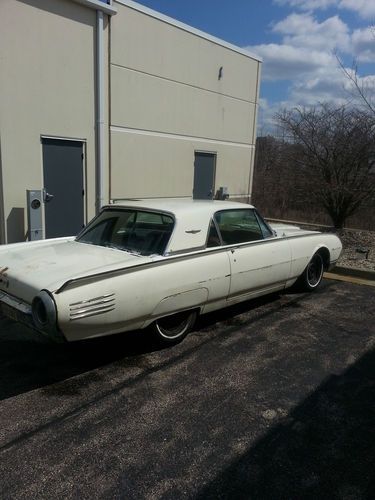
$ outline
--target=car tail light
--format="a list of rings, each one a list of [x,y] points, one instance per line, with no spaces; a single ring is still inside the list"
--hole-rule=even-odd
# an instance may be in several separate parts
[[[34,323],[37,329],[42,331],[46,333],[55,333],[57,328],[56,326],[57,320],[57,314],[55,302],[51,296],[47,291],[43,290],[33,299],[32,306],[32,315]]]

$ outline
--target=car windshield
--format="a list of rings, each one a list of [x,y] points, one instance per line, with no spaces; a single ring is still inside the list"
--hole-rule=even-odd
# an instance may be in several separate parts
[[[76,239],[79,242],[113,248],[141,255],[163,254],[172,233],[174,222],[173,218],[166,214],[130,209],[114,209],[110,208],[103,211],[92,221],[88,225]]]

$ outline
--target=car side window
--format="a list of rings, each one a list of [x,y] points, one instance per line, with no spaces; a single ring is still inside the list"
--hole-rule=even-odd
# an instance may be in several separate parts
[[[215,218],[224,244],[227,245],[255,241],[264,239],[263,234],[254,210],[250,209],[236,209],[232,210],[226,210],[215,213]]]
[[[211,221],[208,233],[207,244],[207,248],[210,248],[220,246],[221,244],[220,238],[215,225],[213,221]]]

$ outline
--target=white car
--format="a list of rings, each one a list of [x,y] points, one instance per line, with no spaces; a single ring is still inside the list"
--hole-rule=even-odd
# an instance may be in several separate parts
[[[0,307],[4,315],[58,339],[73,341],[151,327],[158,339],[170,344],[181,340],[192,327],[197,316],[258,296],[290,287],[297,281],[308,292],[318,287],[324,271],[335,264],[342,250],[341,242],[335,235],[303,230],[293,226],[279,225],[269,226],[252,205],[226,201],[160,200],[125,201],[104,207],[78,236],[0,246]]]

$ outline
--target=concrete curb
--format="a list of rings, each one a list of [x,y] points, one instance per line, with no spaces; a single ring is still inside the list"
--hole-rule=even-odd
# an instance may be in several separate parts
[[[363,285],[373,287],[375,287],[375,281],[373,280],[369,280],[352,276],[342,275],[330,273],[329,272],[324,274],[323,278],[331,280],[338,281],[355,284],[359,285]]]
[[[355,268],[351,268],[343,266],[336,266],[331,270],[331,274],[335,274],[343,276],[353,277],[375,282],[375,271],[361,269]]]

